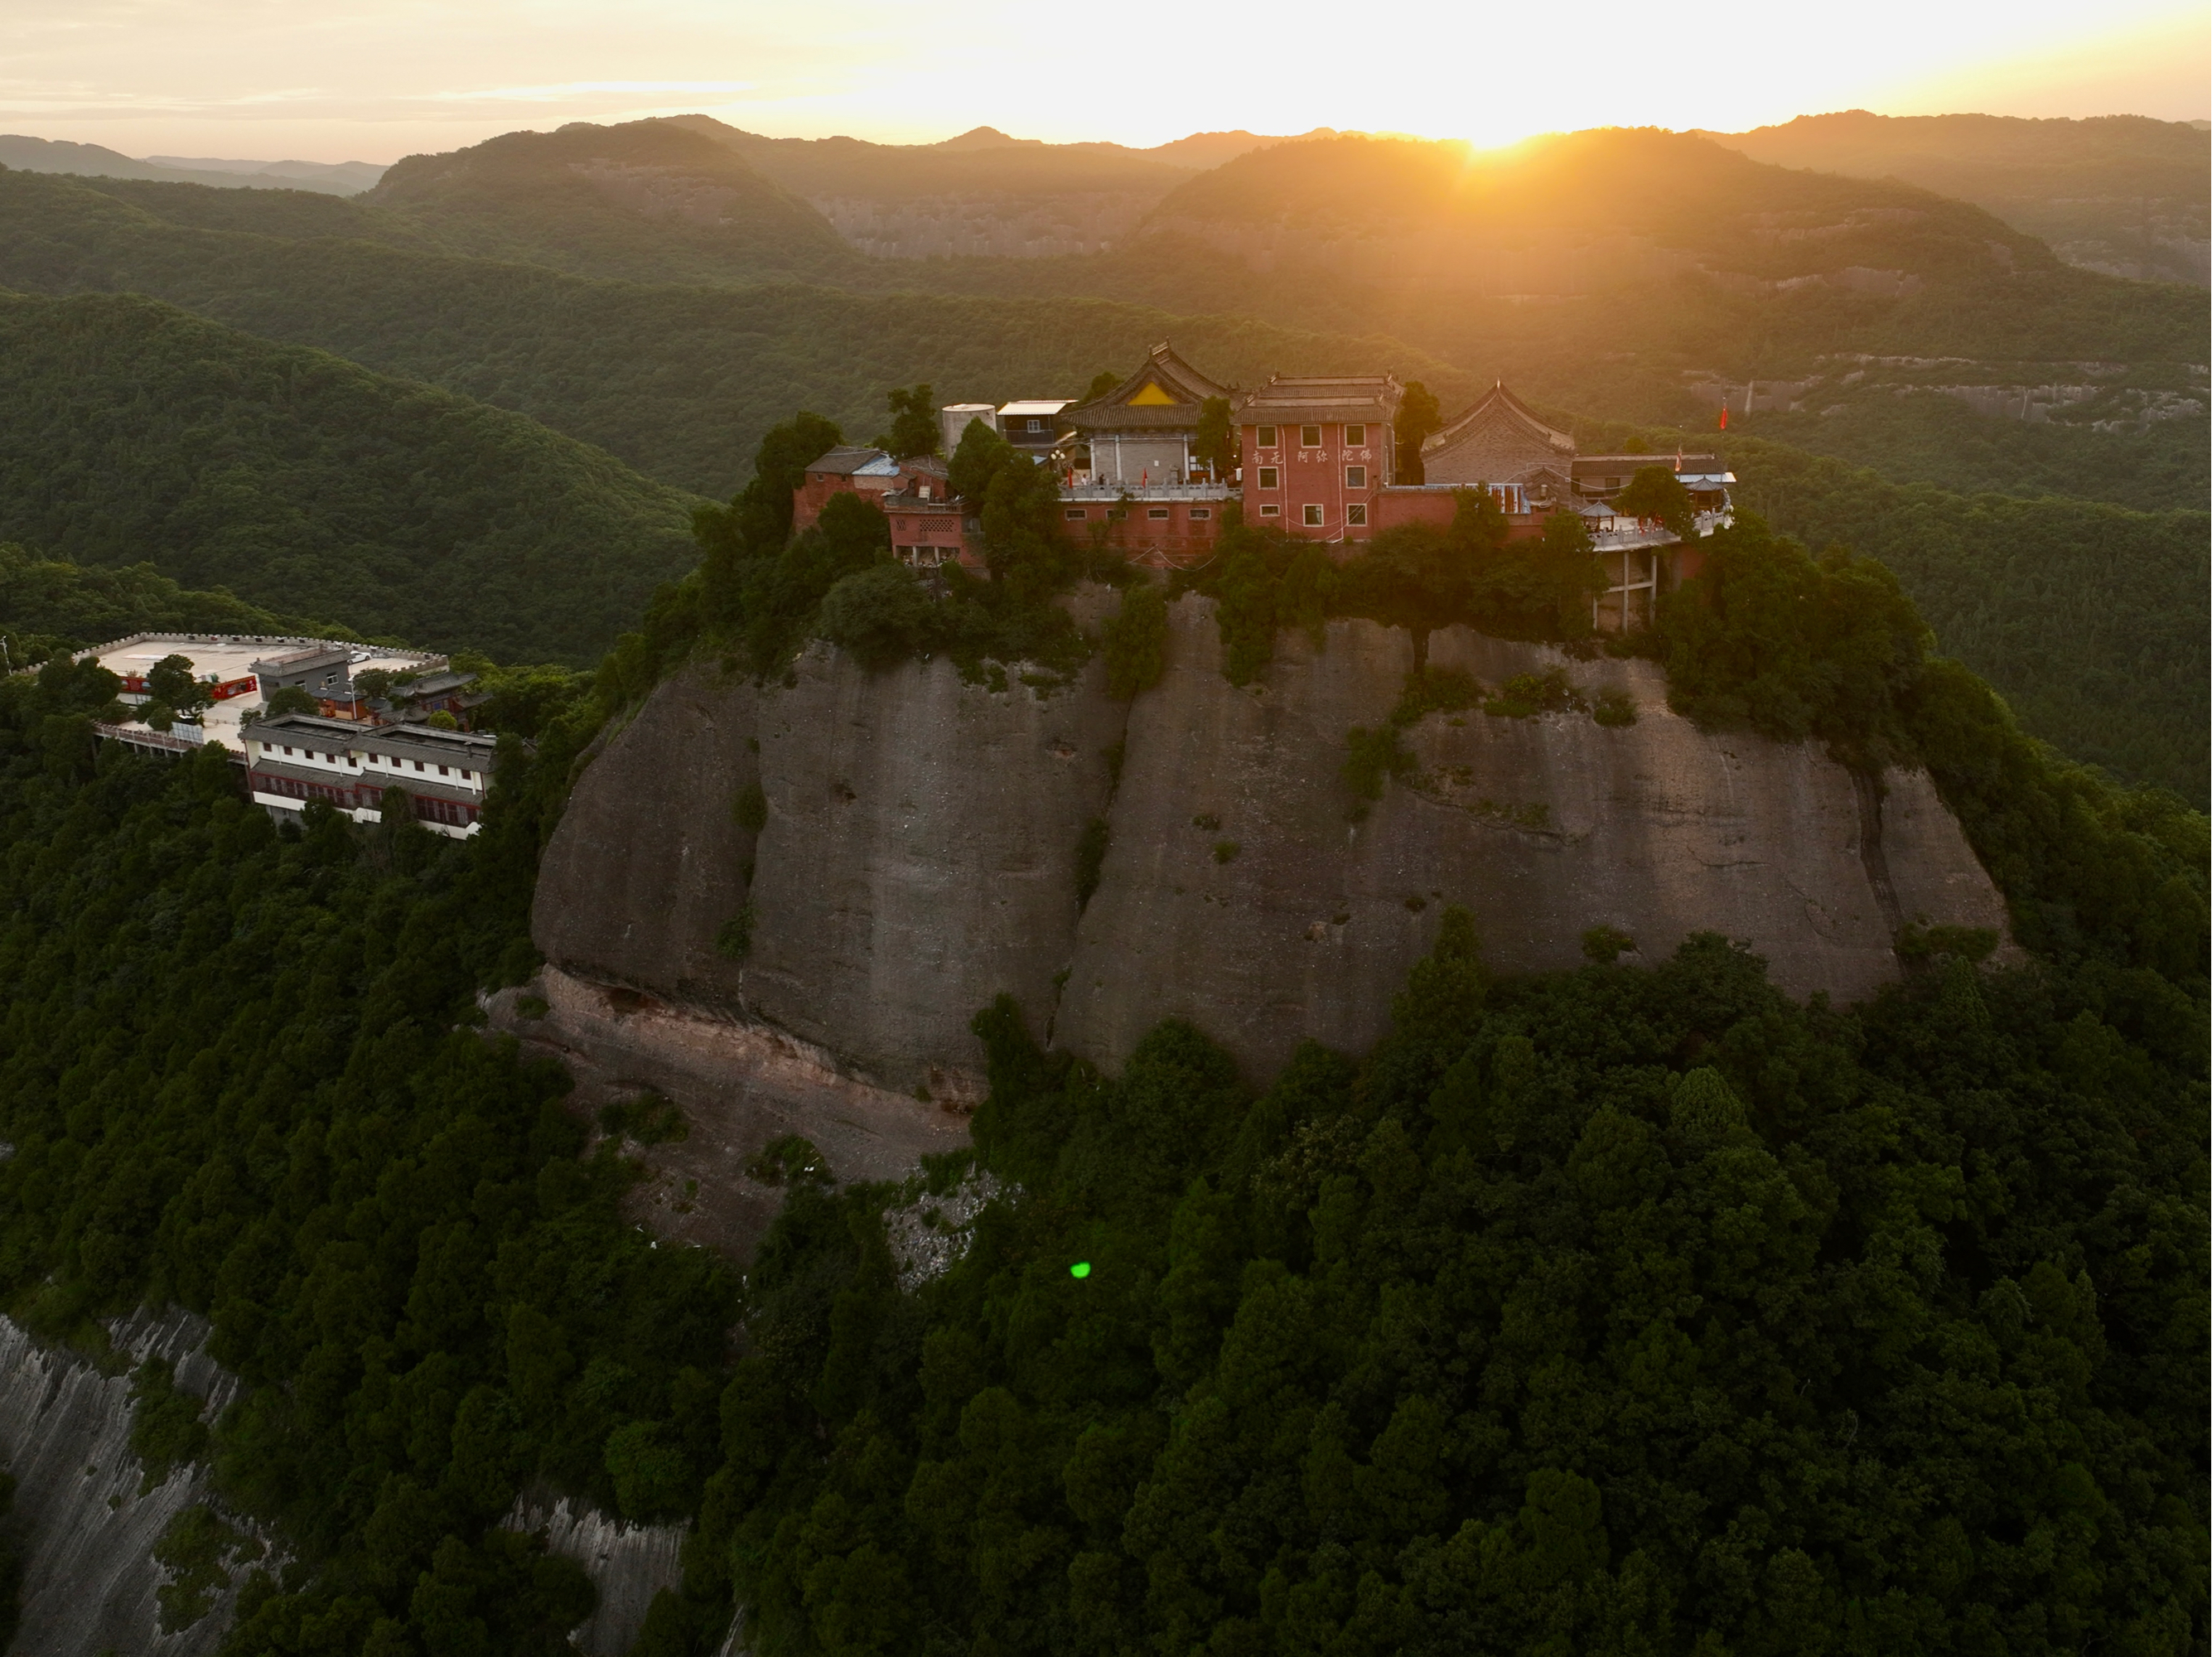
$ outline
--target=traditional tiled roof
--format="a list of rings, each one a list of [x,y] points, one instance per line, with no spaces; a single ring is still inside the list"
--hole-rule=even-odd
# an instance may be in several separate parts
[[[1424,442],[1424,453],[1436,452],[1455,446],[1466,437],[1479,431],[1510,432],[1541,445],[1554,456],[1574,457],[1577,447],[1571,435],[1551,427],[1499,381],[1473,405]]]
[[[1168,342],[1155,346],[1142,367],[1110,391],[1059,411],[1061,421],[1081,433],[1194,429],[1204,401],[1231,395],[1230,391],[1197,371],[1174,352]]]
[[[882,450],[872,446],[839,446],[810,463],[806,469],[809,472],[849,476],[858,474],[884,475],[896,472],[898,464]]]
[[[1237,417],[1241,423],[1267,422],[1279,424],[1361,422],[1389,423],[1394,421],[1405,391],[1393,375],[1338,376],[1272,376],[1267,385],[1238,398]]]
[[[1422,461],[1431,482],[1515,482],[1531,470],[1573,462],[1576,453],[1575,440],[1545,422],[1499,382],[1468,409],[1423,443]]]

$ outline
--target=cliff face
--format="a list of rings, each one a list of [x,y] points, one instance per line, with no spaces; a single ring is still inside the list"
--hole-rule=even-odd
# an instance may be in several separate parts
[[[1667,709],[1662,674],[1644,661],[1570,662],[1553,650],[1449,630],[1430,635],[1427,660],[1496,685],[1512,675],[1563,665],[1586,696],[1619,690],[1638,707],[1633,725],[1600,727],[1586,714],[1431,714],[1404,733],[1419,774],[1394,783],[1363,821],[1340,777],[1348,729],[1382,722],[1413,664],[1411,635],[1362,621],[1332,622],[1322,649],[1287,634],[1262,684],[1240,689],[1224,680],[1211,603],[1191,597],[1173,606],[1166,679],[1127,707],[1106,699],[1096,663],[1068,689],[965,685],[943,660],[872,676],[819,646],[800,665],[795,686],[757,690],[694,672],[663,685],[584,775],[542,866],[535,935],[556,969],[575,979],[639,990],[686,1015],[787,1031],[882,1089],[972,1097],[981,1057],[967,1023],[999,992],[1013,993],[1039,1035],[1109,1068],[1162,1017],[1189,1017],[1262,1077],[1308,1035],[1354,1051],[1383,1033],[1390,999],[1451,902],[1474,912],[1492,966],[1505,973],[1577,965],[1586,929],[1614,926],[1656,960],[1694,931],[1719,931],[1763,954],[1786,989],[1856,999],[1897,974],[1891,939],[1905,921],[2003,928],[2002,903],[1923,774],[1894,773],[1863,786],[1816,749],[1702,732]],[[1078,912],[1076,848],[1087,821],[1103,815],[1112,834],[1096,895]],[[750,902],[751,950],[742,964],[714,954],[717,928]],[[732,822],[731,800],[757,780],[768,809],[757,841]]]
[[[214,1651],[229,1626],[231,1605],[246,1572],[234,1570],[231,1586],[215,1596],[207,1616],[168,1636],[160,1632],[157,1593],[167,1578],[151,1550],[180,1510],[210,1497],[210,1480],[202,1466],[178,1466],[161,1485],[142,1493],[143,1466],[129,1448],[132,1415],[128,1375],[106,1375],[74,1354],[42,1348],[15,1322],[0,1317],[0,1461],[19,1481],[12,1518],[27,1530],[27,1554],[15,1651],[76,1657],[112,1651],[191,1657]],[[210,1420],[237,1395],[238,1384],[201,1351],[207,1326],[187,1314],[137,1314],[110,1328],[117,1349],[132,1362],[159,1356],[174,1363],[179,1388],[204,1396]]]

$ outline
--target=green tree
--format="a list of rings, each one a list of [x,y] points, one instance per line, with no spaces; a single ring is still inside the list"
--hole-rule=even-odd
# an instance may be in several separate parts
[[[980,504],[988,495],[991,481],[1002,468],[1018,458],[1017,452],[995,429],[981,422],[971,422],[963,433],[948,465],[948,483],[952,493],[967,502]]]
[[[886,561],[843,577],[823,598],[820,623],[822,634],[873,670],[889,666],[913,653],[927,638],[932,615],[931,603],[913,573],[901,564]]]
[[[210,688],[195,677],[191,660],[186,656],[173,653],[160,659],[149,670],[146,677],[148,694],[178,714],[190,714],[208,707],[212,701]]]
[[[1192,457],[1218,481],[1231,477],[1241,459],[1239,434],[1232,421],[1231,404],[1226,397],[1204,399],[1191,448]]]
[[[301,685],[282,686],[266,695],[264,704],[264,713],[270,717],[289,714],[314,714],[319,711],[319,702],[314,695]]]
[[[925,382],[912,388],[894,388],[887,393],[886,402],[893,420],[888,433],[876,439],[877,445],[901,460],[937,454],[941,446],[941,431],[930,385]]]
[[[1118,700],[1129,700],[1158,683],[1164,675],[1169,626],[1165,589],[1150,581],[1139,580],[1124,588],[1116,615],[1105,624],[1103,644],[1109,694]]]
[[[1442,426],[1441,410],[1436,397],[1419,380],[1407,381],[1395,425],[1397,446],[1396,480],[1404,484],[1419,484],[1425,482],[1421,446]]]
[[[1686,542],[1695,537],[1695,508],[1689,492],[1669,466],[1641,466],[1612,503],[1617,511],[1662,524],[1671,532]]]

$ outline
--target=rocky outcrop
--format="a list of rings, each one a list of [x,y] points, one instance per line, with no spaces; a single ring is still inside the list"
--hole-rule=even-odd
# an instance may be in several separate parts
[[[1660,671],[1641,660],[1570,661],[1554,650],[1449,629],[1428,635],[1427,660],[1495,686],[1515,674],[1563,667],[1588,698],[1612,690],[1635,705],[1633,725],[1600,726],[1586,713],[1432,713],[1404,733],[1416,768],[1362,817],[1340,775],[1350,727],[1377,725],[1399,697],[1413,660],[1413,636],[1364,621],[1331,622],[1322,648],[1286,634],[1262,683],[1239,689],[1223,678],[1211,603],[1191,597],[1173,606],[1166,678],[1127,707],[1106,699],[1096,663],[1073,685],[968,683],[942,659],[874,675],[818,646],[787,686],[757,689],[696,671],[665,683],[584,774],[542,865],[535,936],[577,1005],[616,986],[640,998],[612,1071],[653,1071],[698,1102],[764,1096],[762,1061],[703,1056],[793,1042],[851,1095],[817,1114],[855,1168],[908,1155],[946,1125],[893,1102],[920,1089],[939,1102],[975,1096],[981,1058],[968,1023],[998,992],[1011,992],[1054,1043],[1110,1068],[1163,1017],[1186,1017],[1231,1049],[1256,1080],[1308,1037],[1358,1051],[1383,1033],[1390,999],[1449,903],[1474,912],[1492,965],[1506,973],[1577,965],[1588,929],[1614,927],[1655,960],[1696,931],[1718,931],[1765,956],[1784,988],[1853,1000],[1896,976],[1895,931],[1909,921],[2002,928],[2003,904],[1923,774],[1894,772],[1864,786],[1818,749],[1703,731],[1668,711]],[[1079,910],[1076,851],[1087,822],[1103,816],[1111,833],[1096,894]],[[788,1072],[773,1108],[732,1127],[732,1146],[815,1108]],[[714,953],[718,930],[749,910],[750,951],[741,962]],[[767,810],[757,838],[732,821],[731,800],[756,782]],[[556,1011],[537,1038],[557,1046],[583,1027]]]
[[[776,1029],[722,1008],[665,1000],[548,967],[526,994],[509,989],[487,999],[492,1027],[565,1064],[577,1083],[570,1105],[589,1118],[605,1105],[651,1093],[678,1103],[685,1117],[683,1137],[629,1148],[647,1173],[624,1197],[628,1217],[667,1239],[718,1248],[733,1258],[746,1258],[771,1223],[784,1196],[781,1187],[757,1178],[749,1165],[765,1145],[790,1134],[809,1139],[841,1181],[898,1180],[926,1154],[957,1150],[968,1143],[961,1095],[925,1100],[872,1084],[840,1067],[834,1056]]]
[[[506,1529],[544,1533],[550,1553],[575,1561],[591,1576],[599,1598],[592,1616],[569,1634],[569,1645],[590,1657],[624,1657],[642,1630],[653,1600],[660,1591],[679,1589],[682,1575],[680,1554],[687,1527],[679,1525],[643,1526],[612,1518],[569,1499],[520,1496],[501,1523]]]
[[[196,1466],[174,1468],[163,1484],[141,1493],[144,1468],[129,1448],[132,1414],[128,1373],[108,1374],[76,1353],[42,1347],[11,1320],[0,1319],[0,1461],[18,1482],[10,1520],[27,1533],[21,1620],[12,1650],[46,1657],[90,1657],[105,1651],[191,1657],[215,1650],[227,1630],[241,1572],[201,1619],[168,1636],[159,1631],[157,1594],[166,1577],[151,1549],[179,1511],[208,1497],[206,1473]],[[204,1355],[206,1325],[185,1313],[121,1320],[109,1331],[118,1354],[128,1363],[158,1356],[174,1364],[177,1386],[206,1398],[210,1420],[235,1397],[239,1383]]]
[[[1717,931],[1760,952],[1784,988],[1854,1000],[1896,975],[1895,929],[1917,916],[2001,928],[2002,904],[1923,774],[1892,774],[1872,819],[1863,821],[1852,775],[1814,748],[1702,731],[1667,708],[1662,672],[1644,660],[1566,661],[1552,651],[1449,628],[1429,635],[1428,662],[1495,686],[1516,674],[1565,666],[1589,698],[1615,691],[1634,705],[1635,724],[1607,728],[1580,711],[1534,715],[1431,714],[1406,733],[1418,773],[1355,822],[1340,774],[1347,728],[1383,721],[1413,664],[1411,636],[1363,620],[1331,622],[1322,650],[1287,634],[1264,684],[1240,690],[1222,677],[1211,618],[1179,605],[1167,679],[1134,706],[1103,883],[1079,930],[1054,1039],[1110,1065],[1164,1017],[1188,1017],[1264,1075],[1308,1036],[1354,1052],[1379,1037],[1411,962],[1429,947],[1443,904],[1474,913],[1488,962],[1507,972],[1578,966],[1585,932],[1605,926],[1630,935],[1645,960],[1666,956],[1692,932]],[[1891,915],[1867,855],[1885,849],[1899,913]]]

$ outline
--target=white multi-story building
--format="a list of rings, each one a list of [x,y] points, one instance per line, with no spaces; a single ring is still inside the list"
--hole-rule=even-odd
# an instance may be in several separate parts
[[[241,730],[251,798],[279,817],[297,817],[310,800],[320,799],[358,822],[380,821],[386,790],[404,790],[416,820],[435,831],[456,838],[474,835],[498,758],[495,736],[416,724],[376,726],[301,713],[250,720]]]

